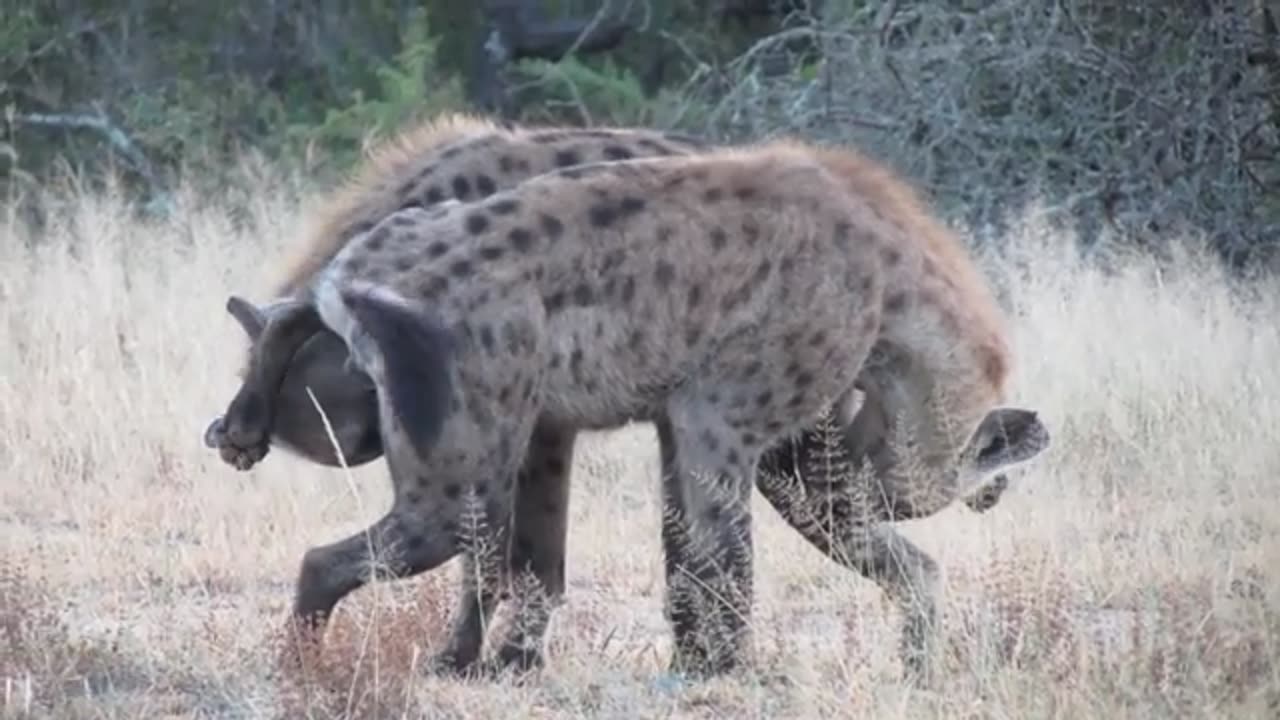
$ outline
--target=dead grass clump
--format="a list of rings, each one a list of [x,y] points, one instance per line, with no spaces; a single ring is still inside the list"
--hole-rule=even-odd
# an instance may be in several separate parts
[[[24,563],[13,559],[0,558],[0,717],[87,716],[92,696],[107,693],[119,685],[137,683],[141,673],[111,639],[77,637],[64,618],[57,593]]]
[[[337,718],[397,716],[414,705],[415,690],[430,672],[425,666],[446,638],[451,609],[450,602],[453,591],[443,574],[436,572],[393,584],[371,585],[343,599],[329,623],[321,648],[307,647],[302,666],[295,661],[298,639],[289,623],[271,632],[265,644],[274,661],[281,709],[286,717]]]
[[[1131,703],[1192,709],[1211,697],[1220,703],[1244,703],[1259,693],[1266,693],[1280,668],[1280,612],[1259,593],[1242,594],[1229,585],[1215,587],[1208,579],[1184,580],[1170,578],[1141,590],[1107,595],[1067,576],[1043,556],[1023,551],[1017,559],[1000,559],[953,582],[946,631],[948,659],[955,672],[986,681],[1009,670],[1040,676],[1063,688],[1102,694]]]

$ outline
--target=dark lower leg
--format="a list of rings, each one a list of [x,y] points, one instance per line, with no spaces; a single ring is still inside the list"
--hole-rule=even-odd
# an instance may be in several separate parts
[[[510,600],[516,606],[508,630],[497,646],[496,665],[524,670],[539,666],[543,663],[541,648],[552,613],[564,595],[565,563],[570,487],[569,481],[576,433],[566,429],[541,426],[535,429],[517,485],[514,538],[512,553],[513,589]]]
[[[436,669],[448,672],[461,672],[471,668],[479,658],[493,611],[509,581],[510,545],[512,516],[507,505],[500,508],[480,502],[473,496],[462,518],[459,545],[463,553],[459,596],[449,636],[444,649],[433,658],[432,663]]]
[[[936,599],[937,565],[929,556],[896,531],[865,513],[865,503],[847,488],[816,488],[802,483],[794,477],[772,477],[758,484],[761,493],[783,518],[816,548],[838,563],[856,571],[875,582],[894,599],[904,613],[902,656],[909,674],[919,677],[925,674],[932,651],[930,647],[936,622]]]
[[[667,582],[667,616],[672,625],[676,645],[671,670],[701,676],[723,674],[737,668],[744,658],[750,644],[749,622],[753,598],[752,547],[749,505],[750,485],[737,476],[741,468],[728,468],[721,459],[709,459],[683,435],[677,436],[666,419],[656,421],[663,460],[663,492],[664,512],[662,532]]]
[[[305,554],[296,586],[293,615],[301,631],[317,641],[334,607],[343,597],[372,580],[409,577],[433,568],[449,560],[456,552],[453,538],[447,537],[436,528],[423,524],[417,519],[393,510],[364,531],[332,544],[313,548]]]

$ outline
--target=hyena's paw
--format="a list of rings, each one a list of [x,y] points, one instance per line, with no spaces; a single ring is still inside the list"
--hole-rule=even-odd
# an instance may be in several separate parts
[[[221,416],[217,416],[209,423],[204,432],[204,442],[207,447],[218,450],[220,458],[226,463],[241,471],[246,471],[265,458],[269,451],[269,442],[254,442],[245,447],[231,441],[228,436],[225,418]]]

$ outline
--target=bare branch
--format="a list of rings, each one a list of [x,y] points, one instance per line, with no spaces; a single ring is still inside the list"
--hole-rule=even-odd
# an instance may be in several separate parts
[[[11,117],[12,121],[27,125],[67,130],[89,130],[102,136],[116,153],[125,160],[128,166],[146,181],[151,198],[147,205],[149,210],[167,213],[170,208],[169,198],[146,156],[123,129],[114,123],[99,109],[94,114],[82,113],[14,113]]]

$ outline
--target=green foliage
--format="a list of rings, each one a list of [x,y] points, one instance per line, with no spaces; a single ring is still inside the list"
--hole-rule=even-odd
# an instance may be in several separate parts
[[[449,110],[464,107],[463,93],[459,79],[440,70],[435,61],[439,40],[432,35],[427,10],[415,8],[405,28],[401,50],[396,54],[392,63],[377,67],[374,71],[377,85],[368,97],[362,88],[353,89],[346,105],[325,110],[322,120],[315,124],[297,123],[288,128],[292,143],[316,143],[331,150],[339,166],[354,162],[370,137],[391,132],[408,122]]]
[[[523,60],[515,64],[514,70],[517,77],[525,83],[525,92],[536,88],[547,120],[563,120],[590,121],[594,124],[645,124],[652,121],[648,100],[634,72],[609,58],[589,64],[574,55],[555,62],[536,59]]]

